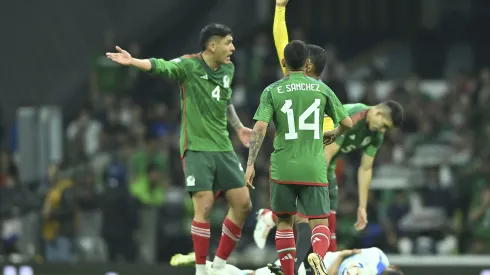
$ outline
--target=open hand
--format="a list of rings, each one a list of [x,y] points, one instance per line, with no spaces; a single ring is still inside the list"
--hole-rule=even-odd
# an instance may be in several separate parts
[[[367,217],[366,209],[364,208],[359,207],[358,209],[357,216],[357,220],[355,224],[355,228],[358,232],[359,231],[363,230],[366,226],[368,222]]]
[[[129,53],[118,46],[116,46],[117,53],[113,53],[107,52],[106,54],[107,58],[111,59],[113,61],[118,63],[122,65],[126,65],[126,66],[131,64],[132,58],[130,54]]]

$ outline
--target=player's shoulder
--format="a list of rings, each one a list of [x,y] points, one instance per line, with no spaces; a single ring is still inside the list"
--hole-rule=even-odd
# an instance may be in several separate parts
[[[287,84],[288,78],[286,77],[283,78],[278,80],[272,83],[265,88],[264,91],[269,91],[273,90],[273,89],[283,85]]]
[[[177,63],[184,65],[192,64],[193,63],[197,61],[198,61],[199,55],[197,54],[186,54],[181,56],[170,60],[170,62]]]
[[[371,107],[367,105],[362,103],[351,103],[349,104],[344,104],[343,106],[347,113],[352,116],[353,115],[364,111],[370,108]]]

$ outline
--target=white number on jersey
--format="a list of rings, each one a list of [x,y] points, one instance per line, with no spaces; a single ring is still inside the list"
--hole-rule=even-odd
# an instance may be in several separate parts
[[[352,144],[351,144],[347,146],[346,147],[341,149],[341,152],[346,153],[348,153],[356,149],[356,146]]]
[[[220,86],[216,86],[212,92],[212,97],[216,99],[218,102],[220,99]]]
[[[309,130],[314,131],[314,139],[320,139],[320,112],[319,107],[321,102],[320,99],[315,99],[314,103],[307,108],[299,117],[298,126],[299,130]],[[281,111],[287,115],[288,129],[288,133],[285,134],[285,139],[289,140],[298,139],[298,132],[297,134],[294,118],[294,113],[292,108],[291,108],[293,104],[292,100],[285,100],[285,102],[281,110]],[[314,114],[314,123],[307,123],[305,122],[308,117]]]

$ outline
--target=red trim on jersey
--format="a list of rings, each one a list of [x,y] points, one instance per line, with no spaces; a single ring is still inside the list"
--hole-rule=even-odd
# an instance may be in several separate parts
[[[184,175],[185,175],[186,169],[186,162],[185,157],[182,157],[181,159],[183,170]]]
[[[186,96],[184,83],[181,84],[181,89],[183,100],[183,111],[182,109],[183,115],[184,141],[184,148],[181,157],[183,159],[185,155],[185,153],[187,149],[188,136],[187,135],[187,123],[186,104]]]
[[[322,219],[326,218],[331,214],[329,213],[325,214],[316,216],[309,216],[302,214],[298,212],[295,214],[299,216],[299,217],[311,219]]]
[[[328,186],[328,183],[309,182],[305,182],[289,181],[284,181],[276,180],[271,178],[270,180],[278,184],[287,184],[300,185],[317,186]]]
[[[288,215],[293,216],[297,214],[297,212],[276,212],[272,211],[274,215],[275,214],[276,216],[281,215]]]
[[[363,111],[356,113],[351,116],[351,119],[353,123],[353,126],[357,124],[361,120],[366,118],[367,112],[369,110],[363,110]]]

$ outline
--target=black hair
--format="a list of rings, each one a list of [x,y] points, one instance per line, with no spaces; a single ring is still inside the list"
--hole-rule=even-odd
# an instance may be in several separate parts
[[[306,46],[307,46],[309,52],[309,56],[310,60],[314,67],[314,71],[313,73],[319,77],[322,73],[326,65],[326,54],[324,49],[319,46],[311,44],[307,44]]]
[[[216,36],[224,38],[228,35],[232,35],[232,31],[231,30],[228,26],[221,24],[215,23],[211,23],[202,28],[200,34],[200,38],[199,42],[203,50],[207,48],[209,41],[213,36]]]
[[[397,102],[393,100],[388,100],[390,101],[383,102],[382,105],[389,109],[390,114],[392,122],[394,127],[398,127],[402,124],[404,115],[404,110],[400,103]]]
[[[293,40],[287,44],[284,50],[284,56],[286,64],[289,69],[293,71],[297,71],[301,69],[305,64],[309,54],[308,49],[303,41]]]

